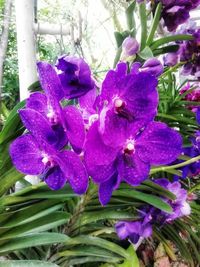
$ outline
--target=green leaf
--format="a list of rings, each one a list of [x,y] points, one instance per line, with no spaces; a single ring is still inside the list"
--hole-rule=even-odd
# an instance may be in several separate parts
[[[172,42],[177,41],[189,40],[193,40],[193,36],[192,35],[178,34],[176,35],[174,35],[163,37],[153,42],[151,46],[150,46],[153,51],[155,49],[162,45]]]
[[[0,224],[1,226],[3,222],[3,227],[5,228],[14,227],[22,224],[29,223],[29,222],[47,215],[63,207],[64,204],[59,202],[58,200],[45,200],[35,204],[29,203],[31,204],[27,207],[23,208],[19,210],[9,212],[11,211],[8,210],[7,212],[0,214]]]
[[[6,240],[22,236],[24,236],[31,233],[36,233],[46,231],[52,229],[61,225],[65,223],[69,220],[69,214],[65,212],[61,212],[57,211],[59,212],[55,212],[43,217],[26,224],[21,225],[10,229],[4,233],[0,235],[0,242]],[[0,230],[8,230],[2,227],[1,226]]]
[[[156,10],[154,16],[153,21],[151,25],[151,27],[147,40],[147,45],[150,45],[152,43],[154,36],[155,33],[157,29],[160,19],[162,8],[162,3],[159,2],[156,8]]]
[[[0,261],[0,267],[57,267],[59,266],[53,263],[41,261],[35,260],[6,260],[4,261]]]
[[[83,213],[79,220],[78,219],[74,226],[75,227],[79,227],[89,223],[99,221],[99,220],[112,219],[116,220],[134,219],[135,217],[134,215],[128,212],[123,211],[111,210],[100,209],[100,211],[95,211],[87,212]]]
[[[154,181],[148,180],[145,181],[141,184],[144,184],[156,190],[153,192],[156,192],[157,191],[159,195],[165,196],[166,197],[172,200],[175,200],[176,198],[176,196],[170,191],[169,191],[158,184],[153,182]]]
[[[113,67],[115,68],[120,59],[122,51],[122,47],[120,46],[117,51],[114,61]]]
[[[85,244],[100,247],[113,252],[119,255],[124,258],[128,258],[129,256],[129,254],[123,248],[116,244],[110,241],[104,240],[106,239],[91,236],[87,235],[80,235],[80,236],[73,238],[70,239],[65,242],[65,245],[69,245],[71,247],[72,245]]]
[[[13,167],[10,169],[1,176],[0,179],[1,184],[0,189],[0,196],[1,196],[5,193],[6,193],[7,190],[18,181],[24,177],[24,174],[20,173]]]
[[[154,57],[155,56],[157,56],[168,53],[174,53],[178,51],[179,47],[179,45],[167,45],[167,46],[153,50]]]
[[[133,1],[126,10],[126,17],[128,29],[133,32],[133,36],[135,36],[135,25],[134,12],[136,4],[136,1]]]
[[[137,54],[143,59],[146,60],[149,58],[152,58],[154,56],[150,47],[146,46],[142,51]]]
[[[147,33],[147,23],[146,6],[146,0],[143,1],[143,2],[139,4],[139,14],[140,18],[141,32],[140,48],[141,52],[145,47],[146,45]]]
[[[38,234],[30,234],[26,236],[15,238],[14,238],[10,241],[0,246],[0,253],[1,255],[6,254],[11,251],[19,250],[22,249],[30,247],[34,247],[36,246],[52,244],[57,243],[63,243],[69,241],[70,238],[67,236],[63,234],[55,233],[42,233]]]
[[[23,102],[18,103],[13,109],[10,113],[7,119],[1,132],[0,133],[0,144],[1,144],[7,140],[15,133],[18,128],[19,130],[20,125],[22,125],[21,122],[20,118],[17,112],[17,111],[25,106],[25,101],[21,101]]]
[[[160,198],[159,197],[148,194],[142,192],[138,192],[130,189],[131,190],[118,190],[114,192],[113,191],[113,196],[120,196],[140,200],[153,206],[168,213],[172,213],[172,209],[170,205],[169,205]]]
[[[140,267],[139,261],[135,251],[133,245],[130,245],[128,249],[127,250],[128,254],[129,252],[129,259],[127,259],[123,262],[125,263],[119,264],[117,264],[116,267]]]
[[[118,260],[123,260],[123,258],[121,257],[116,257],[118,256],[114,253],[105,249],[99,247],[93,246],[88,246],[84,245],[77,248],[75,248],[68,250],[63,251],[58,253],[59,256],[66,257],[70,257],[91,256],[107,258],[115,258]]]
[[[114,34],[117,45],[118,48],[121,46],[124,39],[123,35],[119,32],[114,32]]]

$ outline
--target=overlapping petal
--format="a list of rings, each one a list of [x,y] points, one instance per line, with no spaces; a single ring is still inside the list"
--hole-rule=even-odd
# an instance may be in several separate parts
[[[146,129],[142,132],[140,137],[137,139],[135,148],[140,159],[151,164],[155,165],[168,164],[175,160],[179,156],[182,151],[182,139],[179,133],[174,130],[170,128],[165,124],[160,122],[152,122],[147,125]]]
[[[85,131],[83,119],[80,112],[76,107],[72,106],[68,106],[64,108],[65,119],[65,123],[66,125],[65,129],[68,139],[74,150],[78,153],[80,153],[83,147],[85,140]]]
[[[21,119],[26,128],[28,129],[38,142],[40,142],[40,143],[44,141],[52,145],[56,145],[57,141],[58,141],[56,136],[49,123],[45,117],[41,115],[38,111],[31,109],[20,109],[19,112]]]
[[[18,170],[23,173],[33,175],[37,175],[42,173],[45,167],[42,161],[42,151],[39,149],[37,141],[33,136],[29,134],[25,134],[25,135],[18,137],[11,145],[9,150],[11,158],[13,162],[13,163],[17,169]]]
[[[137,186],[138,185],[147,178],[148,175],[150,170],[150,164],[142,161],[137,155],[136,153],[132,155],[125,154],[121,155],[118,159],[118,169],[119,175],[121,178],[121,179],[125,181],[129,184],[133,186]]]
[[[99,198],[100,202],[102,205],[106,205],[109,202],[112,195],[113,190],[116,190],[118,187],[121,181],[119,176],[116,170],[115,171],[111,177],[107,180],[104,182],[100,183],[99,188]]]
[[[64,162],[65,163],[61,164],[61,168],[65,174],[71,186],[75,193],[80,194],[82,194],[86,192],[88,185],[88,175],[86,169],[84,165],[80,159],[78,155],[71,151],[63,151],[61,154],[61,158],[62,156]]]

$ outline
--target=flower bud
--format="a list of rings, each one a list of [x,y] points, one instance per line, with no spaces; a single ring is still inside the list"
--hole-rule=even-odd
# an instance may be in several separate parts
[[[134,56],[139,50],[139,44],[136,39],[129,36],[130,37],[128,37],[123,41],[122,46],[122,52],[123,58]]]

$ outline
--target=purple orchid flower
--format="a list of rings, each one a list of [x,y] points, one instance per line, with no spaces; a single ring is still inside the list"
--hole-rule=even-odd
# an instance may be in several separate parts
[[[198,28],[194,28],[194,26],[192,23],[191,27],[186,27],[181,29],[180,33],[189,34],[193,35],[193,40],[190,40],[179,42],[179,50],[176,52],[167,54],[164,59],[164,62],[166,66],[171,66],[178,63],[178,62],[182,62],[183,66],[181,72],[182,75],[187,76],[191,75],[196,77],[196,78],[200,79],[200,29]]]
[[[179,25],[183,24],[184,23],[189,19],[190,15],[190,11],[196,8],[200,3],[200,1],[198,0],[162,0],[160,1],[163,5],[162,17],[164,20],[165,25],[169,31],[175,31]]]
[[[118,145],[121,146],[121,136],[124,136],[127,131],[128,124],[132,123],[132,134],[136,134],[140,128],[144,127],[149,122],[154,119],[157,111],[158,99],[158,94],[156,89],[157,81],[155,77],[148,73],[127,74],[127,67],[126,63],[118,63],[116,71],[110,70],[107,74],[105,80],[103,81],[101,93],[99,97],[99,128],[104,144],[114,147]]]
[[[118,140],[118,145],[115,147],[106,146],[101,135],[98,130],[98,120],[91,127],[88,132],[85,148],[85,161],[88,172],[91,176],[94,182],[99,184],[99,198],[102,205],[105,205],[109,200],[112,194],[112,191],[118,187],[121,181],[125,181],[132,186],[136,186],[146,179],[150,170],[150,165],[158,165],[167,164],[175,160],[181,152],[182,141],[180,135],[163,123],[155,122],[150,122],[143,131],[135,135],[135,130],[134,125],[130,124]],[[102,194],[102,186],[106,189],[106,193]],[[113,138],[111,134],[110,136],[111,140]]]
[[[166,179],[158,179],[154,181],[164,188],[168,190],[173,193],[176,197],[174,201],[164,198],[163,200],[167,202],[172,208],[172,213],[167,213],[149,205],[147,205],[140,210],[139,212],[141,219],[134,221],[120,221],[116,223],[115,228],[118,235],[120,239],[124,239],[129,238],[131,242],[135,244],[139,241],[140,237],[146,238],[152,235],[152,225],[157,224],[160,228],[163,224],[171,222],[180,217],[187,216],[191,213],[191,208],[187,201],[187,190],[181,188],[181,184],[179,182],[175,182],[171,183]]]
[[[63,93],[61,84],[55,70],[51,65],[46,62],[39,62],[37,65],[41,85],[45,93],[45,94],[37,92],[30,95],[30,96],[27,100],[26,105],[27,109],[32,109],[37,111],[45,117],[48,121],[58,138],[57,148],[59,149],[66,145],[68,141],[69,141],[73,148],[77,153],[81,153],[85,139],[85,133],[83,120],[80,111],[76,107],[72,106],[67,106],[62,108],[59,100],[63,97]]]
[[[195,157],[200,155],[200,131],[197,131],[194,136],[190,140],[192,145],[190,147],[184,148],[183,149],[183,154],[191,158]],[[200,161],[197,161],[181,168],[180,170],[182,171],[182,178],[184,179],[187,177],[194,177],[200,174]],[[181,159],[177,160],[172,164],[177,164],[183,162],[183,160],[179,160]],[[175,181],[179,180],[180,177],[175,175],[174,178]]]
[[[155,182],[164,188],[168,190],[173,193],[176,197],[176,199],[175,200],[171,200],[167,199],[165,201],[171,206],[173,211],[172,214],[161,211],[159,217],[161,217],[164,216],[165,220],[165,222],[169,222],[181,217],[189,215],[191,213],[191,209],[190,206],[187,201],[187,190],[181,188],[181,184],[177,181],[171,183],[166,179],[157,179],[159,180],[155,180]]]
[[[117,223],[116,223],[115,227],[118,237],[123,240],[124,239],[129,238],[131,243],[135,244],[138,242],[141,237],[146,238],[151,236],[152,234],[152,229],[151,220],[152,218],[150,214],[146,214],[146,215],[142,220],[138,221],[120,221]]]
[[[67,181],[68,181],[75,192],[81,194],[86,191],[88,183],[88,176],[85,168],[79,157],[72,151],[60,151],[56,149],[56,146],[58,137],[50,126],[48,120],[38,112],[32,109],[26,109],[18,111],[24,124],[30,133],[23,135],[15,140],[10,147],[10,155],[15,166],[20,172],[31,175],[40,175],[41,179],[44,180],[51,189],[57,190],[63,187]]]
[[[56,65],[57,72],[61,82],[64,92],[65,97],[68,99],[77,98],[85,94],[94,88],[95,84],[92,78],[91,77],[91,72],[89,67],[87,63],[81,58],[73,57],[64,55],[59,58],[58,57],[58,61]]]

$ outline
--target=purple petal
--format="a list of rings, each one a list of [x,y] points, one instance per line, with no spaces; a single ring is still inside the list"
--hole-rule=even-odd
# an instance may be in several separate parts
[[[33,139],[35,138],[30,134],[26,134],[20,137],[19,137],[11,144],[9,152],[14,165],[15,165],[16,169],[23,173],[31,175],[37,175],[42,173],[44,169],[44,165],[42,162],[42,153],[39,148],[38,146],[37,139]]]
[[[68,139],[72,146],[75,152],[80,153],[83,147],[83,146],[85,139],[85,130],[84,126],[83,119],[80,112],[76,107],[72,106],[68,106],[64,109],[66,126],[66,131]]]
[[[54,68],[49,63],[45,62],[38,62],[37,64],[40,81],[42,87],[46,94],[48,99],[50,99],[51,104],[55,103],[56,107],[58,102],[58,101],[62,99],[64,95],[64,93],[62,89],[62,84],[61,86],[60,80]]]
[[[42,140],[45,140],[48,144],[55,145],[57,141],[57,138],[51,127],[48,122],[46,118],[44,117],[38,112],[32,109],[20,109],[19,112],[21,119],[24,125],[41,144]]]
[[[95,112],[95,108],[94,106],[97,95],[97,92],[95,87],[94,89],[93,89],[88,92],[83,97],[82,95],[79,99],[79,103],[82,110],[90,114],[96,113]]]
[[[128,120],[121,117],[112,110],[106,110],[104,108],[100,114],[99,132],[101,133],[102,139],[105,144],[114,148],[121,147],[124,143],[127,138],[127,130],[129,125],[129,121]],[[135,133],[133,129],[133,135],[137,133],[138,129],[139,128],[135,127]]]
[[[45,94],[37,92],[33,93],[32,93],[26,101],[26,108],[33,109],[37,111],[46,116],[47,112],[47,98]]]
[[[112,195],[113,190],[115,190],[117,189],[119,185],[121,180],[120,179],[117,172],[115,172],[108,180],[102,183],[100,183],[99,188],[99,198],[100,202],[102,205],[106,205],[109,202]]]
[[[121,155],[118,159],[118,170],[120,178],[128,183],[133,186],[137,186],[137,185],[141,184],[142,181],[146,179],[148,175],[150,170],[150,166],[149,164],[144,162],[135,154],[131,155],[125,154],[123,155]]]
[[[96,183],[100,183],[104,182],[110,178],[115,172],[116,168],[113,163],[113,162],[108,165],[98,165],[90,164],[87,162],[85,162],[85,163],[88,173],[92,178],[92,180]]]
[[[122,221],[118,221],[120,222],[116,223],[115,227],[117,234],[118,235],[121,240],[122,238],[122,240],[127,238],[129,234],[129,233],[126,226],[126,222]]]
[[[131,74],[138,74],[139,72],[139,70],[142,65],[140,62],[134,62],[131,66],[131,72],[130,70]]]
[[[58,190],[65,186],[66,180],[67,180],[65,175],[62,171],[59,166],[56,166],[52,168],[48,170],[48,171],[45,175],[44,180],[49,187],[50,188],[53,190]]]
[[[92,78],[91,77],[91,71],[89,66],[82,58],[78,58],[73,56],[68,56],[64,55],[59,58],[57,63],[56,66],[59,71],[59,77],[64,90],[65,96],[69,99],[79,97],[85,94],[90,90],[94,89],[94,82]]]
[[[158,122],[151,122],[142,133],[136,142],[135,148],[140,159],[151,164],[157,165],[164,164],[168,164],[172,162],[179,156],[182,151],[182,139],[179,133],[172,129],[167,126],[166,124]]]
[[[65,151],[61,153],[64,161],[64,165],[60,165],[63,170],[71,186],[75,193],[80,194],[82,194],[86,192],[88,185],[88,175],[85,167],[80,159],[78,155],[71,151]]]
[[[199,125],[200,123],[200,108],[198,108],[196,112],[196,120]]]
[[[98,131],[98,123],[94,122],[92,126],[90,128],[87,135],[87,138],[85,146],[85,161],[87,165],[87,166],[94,165],[92,166],[101,165],[108,165],[112,163],[115,159],[119,149],[115,149],[107,146],[102,142],[101,137]]]
[[[120,91],[120,80],[125,77],[125,76],[127,69],[127,64],[122,62],[117,65],[117,69],[116,71],[112,70],[109,71],[106,76],[104,80],[102,85],[101,98],[103,101],[106,100],[111,101],[114,95],[118,95]]]

